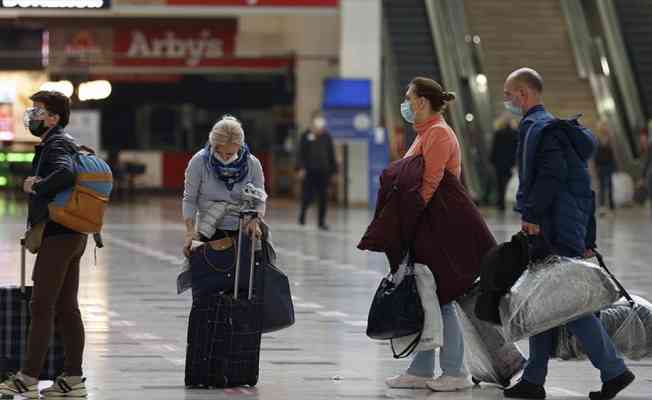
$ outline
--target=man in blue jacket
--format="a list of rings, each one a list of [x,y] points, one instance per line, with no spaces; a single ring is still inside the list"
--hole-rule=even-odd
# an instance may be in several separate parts
[[[594,199],[587,163],[596,148],[596,141],[591,132],[575,124],[558,120],[546,111],[542,103],[543,81],[537,72],[528,68],[520,68],[509,75],[504,86],[504,101],[506,109],[521,118],[517,154],[519,174],[519,188],[516,201],[516,210],[522,216],[522,230],[530,235],[543,235],[554,253],[570,257],[589,256],[595,245]],[[599,319],[592,314],[566,324],[570,331],[578,338],[592,363],[601,372],[602,390],[589,393],[590,400],[606,400],[614,398],[619,392],[632,383],[635,377],[627,368]],[[553,350],[554,329],[529,338],[530,355],[521,380],[515,385],[504,392],[506,398],[543,399],[547,396],[544,387],[548,362]]]

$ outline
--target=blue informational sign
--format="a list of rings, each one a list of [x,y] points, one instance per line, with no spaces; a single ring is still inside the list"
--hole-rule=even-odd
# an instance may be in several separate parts
[[[386,130],[382,128],[377,128],[373,126],[372,114],[371,81],[367,79],[326,79],[324,83],[324,97],[322,105],[322,111],[326,120],[326,128],[334,139],[347,142],[366,142],[368,146],[368,166],[367,171],[347,171],[346,173],[364,174],[368,172],[368,203],[371,208],[375,208],[380,184],[379,178],[389,162],[389,150]]]
[[[389,165],[389,147],[386,129],[379,127],[369,132],[369,168],[369,207],[373,210],[376,206],[378,190],[380,189],[380,177],[383,171]]]
[[[324,109],[323,113],[326,120],[326,128],[331,135],[337,139],[366,139],[372,127],[372,123],[370,110],[342,110],[344,109],[332,110]]]
[[[368,79],[351,79],[331,78],[324,81],[323,109],[371,109],[371,81]]]

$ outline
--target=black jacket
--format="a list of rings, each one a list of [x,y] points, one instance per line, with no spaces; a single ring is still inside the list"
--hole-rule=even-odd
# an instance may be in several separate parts
[[[48,134],[43,142],[35,146],[35,156],[32,162],[32,176],[39,176],[42,180],[33,185],[33,190],[37,193],[29,195],[29,205],[28,220],[31,225],[37,224],[48,218],[48,205],[56,194],[74,185],[76,180],[73,158],[77,150],[76,146],[72,137],[66,134],[59,128],[55,127]]]
[[[491,164],[502,174],[507,175],[511,175],[511,169],[516,165],[516,155],[518,139],[518,131],[514,130],[509,127],[505,127],[495,132],[492,144],[490,159]]]
[[[297,162],[297,169],[304,169],[308,172],[321,173],[329,175],[333,175],[337,172],[337,168],[333,141],[331,136],[326,131],[320,135],[315,135],[313,140],[310,139],[311,132],[307,131],[301,136]]]

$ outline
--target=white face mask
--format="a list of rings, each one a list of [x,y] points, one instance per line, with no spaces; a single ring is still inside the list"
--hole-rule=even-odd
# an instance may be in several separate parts
[[[321,130],[325,128],[326,126],[326,122],[325,118],[321,117],[317,117],[313,122],[314,127],[318,130]]]
[[[224,165],[228,165],[234,162],[238,159],[238,153],[234,154],[233,156],[226,160],[221,157],[218,153],[214,153],[215,158],[219,161]]]

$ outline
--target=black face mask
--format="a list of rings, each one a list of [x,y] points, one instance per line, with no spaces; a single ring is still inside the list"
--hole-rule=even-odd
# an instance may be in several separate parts
[[[45,125],[43,120],[30,120],[29,123],[29,130],[33,135],[37,137],[41,137],[43,134],[49,130],[49,128]]]

